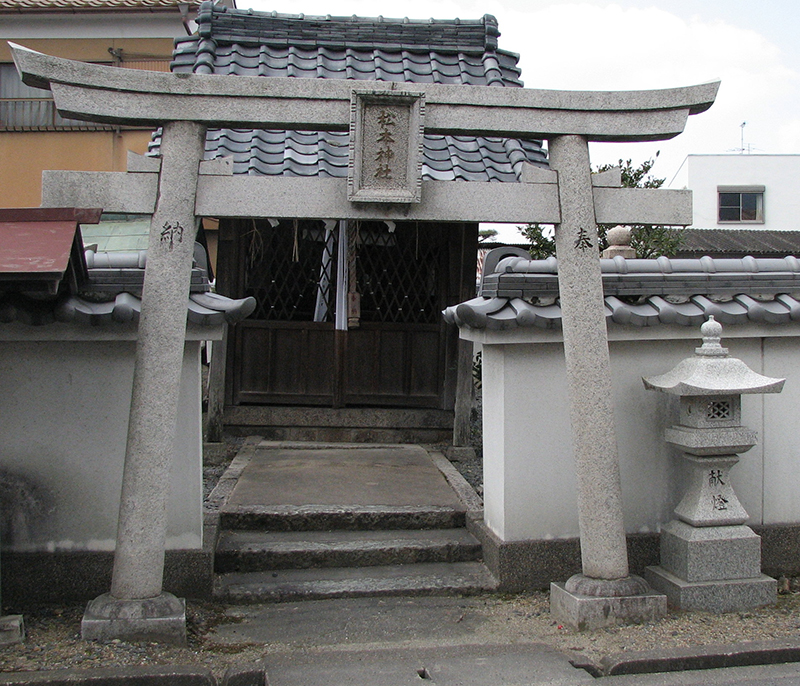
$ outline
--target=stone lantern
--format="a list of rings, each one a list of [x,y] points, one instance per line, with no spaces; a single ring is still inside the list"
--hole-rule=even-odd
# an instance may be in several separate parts
[[[682,361],[672,370],[663,375],[643,379],[646,388],[678,396],[680,405],[679,424],[665,430],[665,440],[682,450],[689,467],[688,488],[674,512],[677,518],[663,527],[661,533],[661,566],[648,568],[645,577],[654,589],[667,595],[670,605],[682,609],[718,612],[736,611],[776,603],[776,580],[761,573],[761,539],[745,523],[749,517],[732,488],[728,472],[739,460],[738,454],[745,452],[757,444],[757,433],[741,425],[741,393],[780,393],[785,380],[766,377],[755,372],[739,359],[730,356],[720,343],[722,326],[711,317],[702,325],[703,345],[695,350],[695,355]]]

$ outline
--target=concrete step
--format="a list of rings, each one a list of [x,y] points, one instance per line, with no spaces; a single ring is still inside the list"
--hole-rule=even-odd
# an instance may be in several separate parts
[[[333,598],[397,595],[443,595],[476,593],[495,590],[497,582],[481,562],[457,562],[361,567],[277,570],[270,572],[232,573],[218,576],[215,587],[215,597],[226,602],[281,602]]]
[[[279,441],[380,443],[389,445],[446,442],[452,439],[453,425],[453,410],[376,408],[342,408],[240,405],[224,407],[224,422],[226,431],[241,435],[260,434],[268,440]]]
[[[224,507],[220,515],[220,528],[224,530],[303,531],[406,529],[435,529],[456,528],[465,527],[465,509],[448,506],[341,506],[319,505],[298,506],[290,505],[282,506],[241,505]]]
[[[481,546],[478,540],[464,529],[437,529],[429,530],[333,531],[284,532],[222,531],[216,547],[215,567],[216,573],[269,571],[280,569],[300,569],[316,567],[345,567],[474,561],[480,559]]]

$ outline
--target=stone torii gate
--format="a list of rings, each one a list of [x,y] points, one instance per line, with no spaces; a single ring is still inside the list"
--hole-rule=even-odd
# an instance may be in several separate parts
[[[688,115],[703,112],[713,104],[719,83],[665,90],[620,92],[576,92],[473,86],[153,73],[104,67],[55,58],[12,45],[17,68],[26,84],[50,89],[61,116],[104,123],[163,127],[160,159],[135,160],[128,173],[45,172],[43,205],[100,206],[108,211],[152,214],[111,592],[89,603],[82,628],[85,638],[142,638],[180,641],[186,632],[182,603],[162,590],[167,479],[174,430],[189,274],[198,216],[287,217],[555,224],[560,293],[578,485],[578,502],[583,573],[567,582],[566,592],[581,608],[611,597],[636,597],[627,618],[653,617],[652,608],[641,605],[648,589],[629,575],[611,394],[611,383],[596,224],[691,224],[691,192],[622,188],[601,174],[592,179],[588,149],[589,141],[628,142],[666,140],[683,132]],[[235,176],[226,160],[203,161],[205,128],[209,126],[350,131],[350,173],[348,179]],[[421,133],[547,139],[551,169],[526,166],[519,184],[421,181]]]

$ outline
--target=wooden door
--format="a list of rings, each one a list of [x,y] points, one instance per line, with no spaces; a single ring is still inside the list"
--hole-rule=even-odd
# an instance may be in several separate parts
[[[461,294],[464,226],[403,223],[394,227],[383,222],[361,222],[350,226],[347,241],[339,237],[340,226],[316,221],[286,221],[274,226],[264,219],[238,224],[226,263],[238,265],[234,297],[254,296],[259,303],[254,314],[231,331],[229,367],[232,377],[230,401],[234,404],[303,405],[445,408],[453,395],[446,393],[448,362],[454,351],[455,332],[444,324],[440,311]],[[348,327],[336,326],[337,289],[357,294],[361,311],[350,311]],[[341,244],[348,244],[346,255],[338,255]],[[337,302],[347,302],[346,293],[341,292]]]

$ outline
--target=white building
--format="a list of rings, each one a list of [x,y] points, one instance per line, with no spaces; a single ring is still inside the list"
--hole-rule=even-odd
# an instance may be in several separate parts
[[[708,229],[743,229],[800,230],[800,194],[796,191],[800,180],[800,155],[732,154],[688,155],[671,184],[671,188],[687,188],[693,191],[694,213],[693,228]]]

